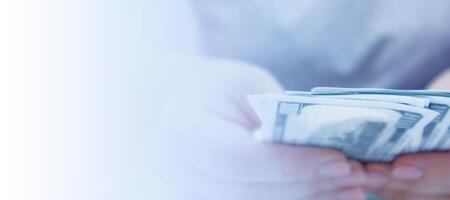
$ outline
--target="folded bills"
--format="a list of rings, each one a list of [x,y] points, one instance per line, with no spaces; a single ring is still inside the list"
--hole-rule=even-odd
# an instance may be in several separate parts
[[[338,149],[350,158],[368,162],[378,161],[387,162],[391,161],[400,154],[424,151],[450,150],[450,91],[422,90],[400,90],[361,88],[314,88],[310,92],[296,91],[288,91],[284,94],[266,94],[248,95],[248,99],[255,112],[262,122],[262,126],[255,134],[256,138],[263,141],[296,145],[306,145]]]

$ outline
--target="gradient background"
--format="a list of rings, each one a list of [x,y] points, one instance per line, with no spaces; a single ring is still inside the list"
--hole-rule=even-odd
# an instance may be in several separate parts
[[[190,56],[199,54],[197,24],[186,0],[0,0],[0,200],[112,200],[119,199],[142,200],[146,199],[165,200],[170,195],[152,171],[152,154],[155,141],[152,136],[164,94],[176,92],[183,87],[183,74],[178,70],[189,67]],[[446,88],[450,85],[446,82],[440,85]],[[183,63],[174,59],[183,58]]]
[[[164,78],[172,72],[169,67],[165,68],[160,59],[175,51],[195,53],[195,40],[190,43],[177,41],[196,35],[191,13],[184,11],[185,1],[131,0],[124,1],[110,0],[0,0],[0,195],[0,199],[21,200],[57,199],[62,200],[81,199],[85,200],[118,199],[163,199],[167,194],[151,171],[151,142],[152,124],[157,113],[158,97],[165,89],[159,85],[171,83]],[[176,27],[167,27],[175,19],[171,18],[171,12],[180,12],[187,17]]]

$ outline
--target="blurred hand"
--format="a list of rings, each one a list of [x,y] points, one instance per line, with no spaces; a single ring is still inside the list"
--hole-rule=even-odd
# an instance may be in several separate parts
[[[442,89],[449,90],[450,88],[450,70],[447,70],[447,71],[441,74],[433,81],[432,82],[430,86],[430,89]]]
[[[331,149],[261,143],[253,139],[252,132],[259,127],[259,122],[246,100],[245,95],[268,92],[279,93],[283,90],[268,73],[248,64],[237,62],[215,60],[189,66],[192,73],[186,74],[187,81],[181,81],[178,90],[170,91],[174,95],[166,100],[166,107],[158,122],[159,128],[155,134],[155,143],[158,147],[154,156],[158,158],[157,172],[164,177],[178,199],[201,200],[337,200],[364,200],[364,192],[361,187],[367,180],[363,169],[359,163],[349,160],[341,153]]]
[[[450,200],[450,153],[446,153],[421,153],[405,155],[398,158],[391,164],[369,164],[366,166],[366,170],[369,177],[368,189],[375,192],[389,200]]]

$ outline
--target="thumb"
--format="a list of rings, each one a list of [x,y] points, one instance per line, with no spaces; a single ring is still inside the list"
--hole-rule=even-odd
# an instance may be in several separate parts
[[[272,75],[271,73],[256,65],[250,64],[245,62],[230,60],[215,59],[215,60],[210,61],[213,70],[209,70],[208,78],[208,82],[213,81],[214,85],[208,86],[209,90],[205,91],[207,96],[208,102],[204,102],[208,109],[228,121],[231,121],[238,124],[247,129],[253,130],[259,127],[260,122],[247,99],[247,95],[267,93],[283,93],[284,89]]]
[[[260,127],[260,121],[255,111],[252,107],[248,98],[247,99],[248,95],[270,93],[283,94],[284,90],[277,80],[268,72],[259,68],[251,66],[255,68],[252,73],[252,77],[246,81],[246,83],[236,87],[241,88],[240,93],[235,93],[235,95],[232,95],[234,99],[233,100],[240,109],[240,114],[245,118],[246,124],[248,129],[254,130]]]
[[[439,89],[443,90],[446,89],[450,89],[450,70],[447,70],[447,71],[443,73],[431,83],[428,88],[431,89]]]

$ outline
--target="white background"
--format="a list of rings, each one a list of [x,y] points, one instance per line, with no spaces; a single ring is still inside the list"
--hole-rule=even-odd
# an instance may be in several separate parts
[[[195,53],[196,24],[187,3],[182,0],[163,1],[155,0],[0,0],[0,175],[0,199],[34,199],[94,200],[109,199],[164,199],[168,196],[164,186],[151,171],[150,144],[153,123],[158,112],[159,96],[164,90],[163,79],[166,83],[177,82],[164,75],[172,73],[159,64],[158,58],[182,52]]]

